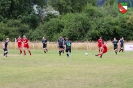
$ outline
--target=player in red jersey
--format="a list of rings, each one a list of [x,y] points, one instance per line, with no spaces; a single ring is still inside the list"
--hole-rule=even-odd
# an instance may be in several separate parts
[[[20,52],[21,55],[22,53],[22,38],[19,36],[16,41],[18,44],[18,48]]]
[[[108,49],[107,48],[106,43],[105,45],[103,41],[102,46],[100,51],[102,51],[98,54],[94,56],[100,56],[101,59],[102,57],[102,55],[107,52]]]
[[[23,43],[24,55],[26,55],[26,50],[27,48],[29,53],[31,56],[31,52],[29,48],[28,40],[24,34],[23,39]]]
[[[103,40],[102,37],[100,37],[97,42],[98,42],[98,44],[99,54],[101,51],[100,52],[101,49]]]

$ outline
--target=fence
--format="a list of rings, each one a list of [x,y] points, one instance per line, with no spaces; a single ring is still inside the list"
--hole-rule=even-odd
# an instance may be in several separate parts
[[[73,42],[72,45],[72,49],[75,50],[96,50],[97,48],[97,42]],[[29,42],[30,48],[31,49],[42,49],[42,43],[40,42]],[[48,42],[47,44],[47,48],[50,50],[54,50],[58,49],[57,44],[56,42]],[[8,47],[10,49],[17,49],[17,43],[15,42],[9,42]],[[113,45],[111,41],[110,41],[106,42],[106,43],[108,47],[108,49],[112,50],[113,49]],[[3,48],[3,43],[5,42],[0,42],[0,47]],[[129,42],[127,42],[131,44],[132,43],[133,43],[133,42]]]

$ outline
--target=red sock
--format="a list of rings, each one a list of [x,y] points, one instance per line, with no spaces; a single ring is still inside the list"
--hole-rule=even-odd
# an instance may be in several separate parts
[[[31,55],[30,49],[29,51],[30,55]]]
[[[20,55],[22,52],[22,50],[20,50]]]
[[[26,51],[24,49],[24,55],[26,55]]]

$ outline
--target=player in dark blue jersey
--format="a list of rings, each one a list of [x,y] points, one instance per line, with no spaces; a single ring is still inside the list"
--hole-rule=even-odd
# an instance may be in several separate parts
[[[44,36],[42,39],[43,47],[43,49],[45,53],[48,52],[47,47],[47,41]]]
[[[67,37],[65,42],[66,48],[66,52],[68,59],[70,57],[71,51],[71,44],[72,44],[70,40],[69,41]]]
[[[120,48],[119,52],[123,51],[121,52],[123,52],[124,48],[123,50],[124,46],[124,38],[122,38],[124,37],[120,38],[119,42]]]
[[[64,45],[64,38],[63,40],[62,36],[60,36],[57,41],[57,45],[59,49],[59,55],[61,55],[61,53],[65,50],[63,49]]]
[[[118,45],[118,41],[115,37],[114,40],[112,42],[114,46],[115,53],[117,54]]]
[[[6,38],[6,40],[3,45],[4,54],[2,55],[5,57],[7,57],[8,52],[7,45],[8,47],[9,38]]]

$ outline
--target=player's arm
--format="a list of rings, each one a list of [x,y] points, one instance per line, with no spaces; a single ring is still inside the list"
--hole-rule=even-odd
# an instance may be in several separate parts
[[[119,39],[118,44],[119,46],[121,43]]]
[[[119,42],[118,40],[117,43],[118,47],[120,43]]]
[[[5,44],[3,42],[3,50],[5,48]]]
[[[47,43],[47,39],[45,43],[46,45]]]

